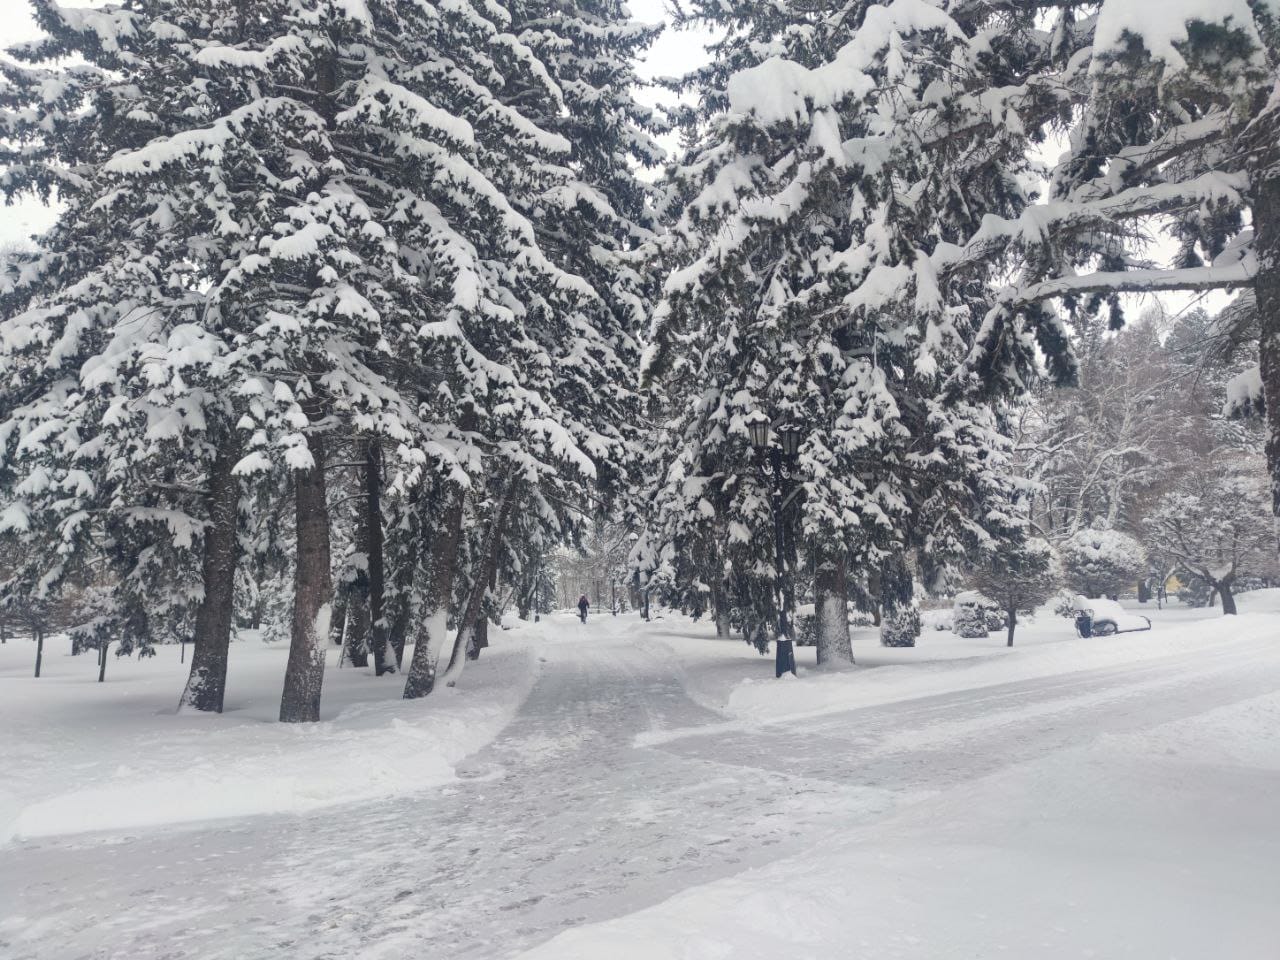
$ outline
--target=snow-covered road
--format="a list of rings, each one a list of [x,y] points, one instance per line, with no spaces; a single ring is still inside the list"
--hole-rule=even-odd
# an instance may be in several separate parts
[[[543,645],[541,677],[516,717],[493,744],[464,761],[457,786],[298,816],[253,817],[182,829],[40,838],[0,850],[0,951],[13,960],[29,958],[297,958],[504,957],[544,944],[540,957],[610,956],[621,936],[651,958],[676,957],[668,939],[681,923],[679,898],[652,911],[651,939],[632,929],[546,942],[561,931],[625,916],[714,881],[751,882],[748,869],[780,861],[779,885],[805,885],[806,863],[819,864],[826,840],[861,829],[868,844],[884,843],[887,828],[911,834],[912,811],[930,808],[951,828],[987,798],[974,788],[1026,767],[1041,790],[1064,796],[1079,792],[1081,771],[1092,769],[1100,784],[1132,762],[1133,749],[1100,753],[1054,766],[1100,740],[1121,740],[1246,704],[1273,704],[1280,693],[1280,651],[1274,638],[1247,634],[1214,655],[1190,652],[975,687],[816,716],[794,725],[729,722],[689,699],[682,668],[633,620],[602,620],[572,639]],[[1236,922],[1233,960],[1275,960],[1248,909]],[[865,957],[943,956],[912,938],[861,943]],[[1280,903],[1280,880],[1260,890],[1253,876],[1239,896]],[[831,955],[798,934],[778,957]],[[1280,836],[1275,829],[1256,838],[1258,855],[1280,853]],[[713,938],[684,956],[709,958],[732,941]],[[865,895],[858,877],[849,877],[852,913]],[[1137,943],[1116,956],[1166,957]],[[1229,896],[1200,875],[1197,895]],[[975,939],[955,956],[992,956]],[[1280,787],[1280,770],[1256,789]]]

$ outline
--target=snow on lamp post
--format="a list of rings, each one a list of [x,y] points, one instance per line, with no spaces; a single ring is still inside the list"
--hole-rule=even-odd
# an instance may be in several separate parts
[[[783,513],[788,491],[793,482],[791,469],[798,453],[802,432],[800,427],[788,423],[773,429],[777,443],[770,444],[771,421],[757,410],[747,421],[749,438],[764,477],[770,485],[776,572],[775,587],[775,601],[778,612],[775,667],[775,676],[780,677],[785,673],[796,674],[792,619],[794,600],[790,572],[785,559]]]

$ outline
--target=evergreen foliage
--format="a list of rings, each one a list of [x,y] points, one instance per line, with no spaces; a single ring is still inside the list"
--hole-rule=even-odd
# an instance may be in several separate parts
[[[1064,541],[1059,548],[1064,577],[1072,588],[1089,598],[1111,596],[1134,587],[1145,571],[1147,558],[1142,545],[1131,536],[1115,529],[1084,528]]]
[[[385,515],[393,617],[423,607],[423,553],[405,540],[430,534],[431,511],[451,497],[464,498],[469,528],[510,490],[547,542],[574,534],[573,506],[599,491],[616,494],[630,477],[636,405],[631,385],[649,280],[628,258],[651,231],[647,194],[630,164],[655,162],[654,118],[633,100],[633,60],[654,34],[627,21],[620,5],[592,5],[565,19],[557,8],[333,2],[329,0],[147,0],[84,10],[32,0],[46,39],[11,50],[0,88],[0,187],[8,198],[33,194],[62,203],[62,216],[34,251],[8,259],[0,295],[4,526],[25,548],[9,590],[105,589],[85,636],[112,636],[124,647],[185,634],[209,585],[200,581],[201,542],[214,518],[207,481],[213,462],[231,451],[251,516],[236,551],[248,553],[251,622],[262,623],[262,592],[281,572],[280,551],[316,557],[306,613],[294,610],[294,640],[312,651],[296,661],[314,673],[328,636],[315,619],[334,603],[326,583],[335,574],[361,604],[373,602],[362,572],[377,562],[354,514],[328,506],[375,483],[374,512]],[[306,490],[322,521],[299,512],[296,532],[285,535],[280,497],[303,500],[302,481],[333,471],[329,492]],[[379,466],[350,475],[341,461],[368,449]],[[376,654],[391,622],[364,614]],[[330,540],[345,558],[331,571]],[[318,699],[318,674],[303,684]]]
[[[901,552],[918,552],[927,573],[1016,525],[1001,398],[1017,392],[1034,371],[1035,333],[1015,338],[979,373],[965,367],[991,292],[986,279],[951,270],[953,257],[989,215],[1016,217],[1033,198],[1024,185],[1029,144],[1015,125],[1002,124],[987,95],[989,57],[1020,58],[1025,19],[1000,32],[975,7],[954,18],[940,3],[895,3],[799,8],[720,3],[693,6],[691,16],[727,31],[712,65],[693,76],[704,126],[671,174],[674,227],[662,251],[671,267],[655,316],[644,375],[670,399],[665,466],[655,486],[652,526],[666,577],[686,602],[695,584],[732,569],[735,600],[757,623],[776,623],[772,526],[767,489],[748,438],[748,423],[760,417],[805,428],[795,473],[800,490],[784,519],[790,555],[847,557],[852,571],[873,570]],[[1038,345],[1055,358],[1064,350],[1060,329],[1051,326]]]

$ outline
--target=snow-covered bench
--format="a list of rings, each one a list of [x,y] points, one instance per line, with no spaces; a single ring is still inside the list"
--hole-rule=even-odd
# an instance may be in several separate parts
[[[1101,636],[1127,632],[1151,630],[1151,621],[1147,617],[1127,611],[1117,602],[1109,599],[1091,599],[1077,595],[1075,603],[1076,616],[1075,620],[1077,631],[1081,637],[1094,635]]]

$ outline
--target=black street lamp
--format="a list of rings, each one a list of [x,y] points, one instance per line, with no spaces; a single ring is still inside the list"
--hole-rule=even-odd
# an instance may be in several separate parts
[[[774,529],[775,564],[777,573],[775,598],[778,614],[775,667],[775,676],[780,677],[785,673],[796,674],[792,617],[794,610],[794,595],[790,572],[785,559],[783,513],[786,498],[793,483],[792,470],[798,453],[803,430],[798,425],[784,424],[773,429],[777,443],[770,444],[771,423],[763,413],[756,412],[747,422],[750,441],[759,462],[761,471],[771,488],[771,507]]]

